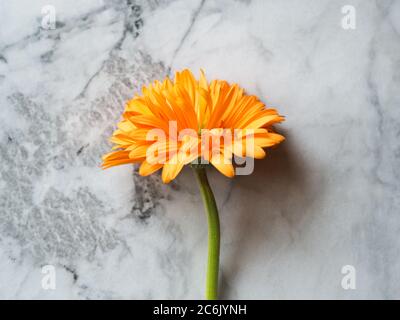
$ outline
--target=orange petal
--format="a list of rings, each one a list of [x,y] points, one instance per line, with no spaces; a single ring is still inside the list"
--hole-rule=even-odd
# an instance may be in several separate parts
[[[164,165],[162,173],[162,179],[164,183],[168,183],[174,179],[179,174],[183,167],[183,163],[179,163],[177,160],[177,155],[176,155]]]
[[[267,133],[269,134],[258,136],[256,135],[254,138],[254,144],[261,147],[270,147],[280,143],[281,142],[285,140],[284,136],[274,133]]]
[[[129,158],[132,159],[145,158],[146,156],[146,152],[149,146],[147,145],[137,145],[130,151],[129,156]]]
[[[230,178],[234,177],[235,173],[231,160],[226,157],[225,157],[221,154],[217,155],[213,155],[210,162],[216,169],[226,176]]]
[[[145,159],[145,161],[143,161],[139,169],[139,174],[142,176],[147,176],[155,172],[164,166],[161,164],[152,164],[148,163]]]

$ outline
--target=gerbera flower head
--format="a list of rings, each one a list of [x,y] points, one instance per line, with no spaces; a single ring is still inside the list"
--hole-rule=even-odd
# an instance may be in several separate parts
[[[207,81],[202,70],[198,81],[188,69],[176,73],[174,80],[167,78],[162,82],[157,81],[143,88],[141,95],[136,95],[127,103],[120,122],[111,139],[114,144],[113,151],[103,156],[103,169],[122,164],[140,163],[139,175],[147,176],[162,168],[162,180],[167,183],[174,179],[186,164],[210,163],[224,175],[231,177],[235,176],[234,157],[262,159],[266,155],[263,148],[274,146],[284,140],[283,136],[274,132],[271,125],[285,120],[275,109],[268,108],[255,96],[246,94],[237,84],[231,84],[222,80]]]

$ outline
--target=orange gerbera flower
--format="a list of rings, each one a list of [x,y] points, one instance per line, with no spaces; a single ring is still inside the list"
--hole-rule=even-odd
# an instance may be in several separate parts
[[[131,100],[127,102],[123,117],[111,139],[115,145],[112,152],[104,156],[102,167],[107,168],[118,165],[132,163],[141,163],[139,174],[146,176],[162,168],[162,179],[166,184],[176,177],[184,166],[199,160],[210,163],[223,174],[232,178],[235,174],[232,162],[234,156],[259,159],[266,156],[263,148],[275,145],[284,140],[283,136],[273,132],[272,125],[283,121],[284,117],[280,116],[275,109],[269,109],[255,96],[246,94],[237,84],[231,84],[221,80],[214,80],[208,83],[202,70],[198,81],[188,69],[176,73],[174,82],[167,77],[162,83],[157,81],[142,89],[142,95],[137,95]]]

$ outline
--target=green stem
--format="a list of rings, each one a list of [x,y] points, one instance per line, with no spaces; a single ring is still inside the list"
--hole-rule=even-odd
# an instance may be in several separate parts
[[[204,167],[194,167],[194,171],[199,184],[200,189],[204,205],[206,210],[208,222],[208,257],[206,283],[206,300],[214,300],[218,299],[218,282],[219,262],[220,240],[220,229],[218,212],[214,196],[208,181],[206,171]]]

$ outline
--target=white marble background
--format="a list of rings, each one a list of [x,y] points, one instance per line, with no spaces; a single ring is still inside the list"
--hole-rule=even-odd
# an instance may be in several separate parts
[[[171,1],[109,0],[15,0],[0,3],[0,299],[202,299],[204,286],[207,230],[201,200],[189,168],[171,185],[163,185],[157,175],[150,178],[140,178],[130,165],[103,171],[99,168],[101,155],[110,149],[107,139],[120,116],[125,100],[144,84],[186,67],[196,70],[204,68],[209,78],[222,78],[237,82],[285,115],[288,120],[279,127],[288,139],[265,159],[257,162],[255,174],[230,180],[211,170],[210,177],[219,204],[222,228],[221,297],[229,299],[347,298],[400,298],[400,139],[400,0],[286,0],[282,1],[182,0]],[[42,30],[42,7],[47,4],[56,7],[56,30]],[[356,10],[356,30],[344,30],[341,25],[343,5],[353,5]],[[343,265],[353,265],[356,270],[356,290],[344,290],[341,285]],[[56,290],[42,289],[42,266],[52,264],[56,271]]]

